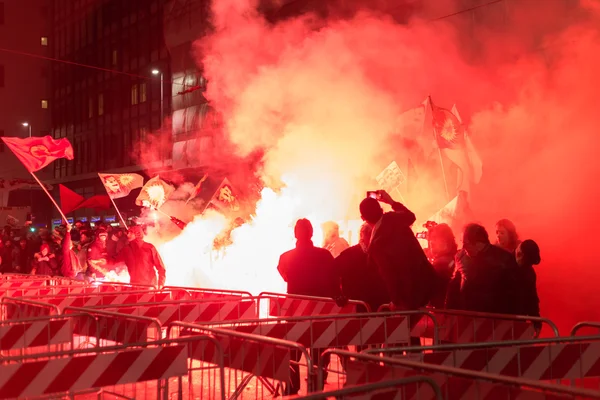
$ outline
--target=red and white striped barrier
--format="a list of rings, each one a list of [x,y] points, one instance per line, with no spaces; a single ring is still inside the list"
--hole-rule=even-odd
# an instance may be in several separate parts
[[[256,302],[252,299],[236,299],[234,300],[208,301],[194,301],[163,303],[140,303],[136,305],[130,304],[126,304],[116,307],[111,306],[107,307],[97,307],[100,309],[126,314],[154,318],[158,319],[163,326],[175,321],[179,321],[192,323],[218,321],[226,321],[244,319],[253,319],[258,318],[256,307]]]
[[[457,343],[494,342],[509,340],[527,340],[535,338],[536,334],[534,323],[546,324],[552,329],[554,334],[558,337],[558,331],[555,325],[550,320],[542,318],[504,315],[448,310],[427,309],[436,319],[439,330],[439,339],[444,342]],[[420,337],[432,337],[432,327],[429,320],[422,320]]]
[[[290,362],[292,358],[291,351],[296,352],[306,357],[308,366],[312,369],[312,364],[306,348],[299,344],[288,341],[230,331],[225,329],[208,328],[204,326],[178,322],[173,322],[167,329],[168,337],[203,335],[209,335],[214,338],[216,342],[202,341],[192,343],[189,357],[198,360],[219,365],[222,361],[225,367],[250,373],[257,377],[273,379],[286,382],[290,380]]]
[[[414,330],[418,329],[415,325],[418,320],[427,314],[418,312],[407,315],[390,314],[386,315],[358,315],[336,318],[297,318],[289,320],[269,320],[238,325],[226,326],[230,330],[296,342],[308,348],[317,348],[340,347],[356,345],[392,344],[409,343]]]
[[[139,320],[135,319],[135,317],[125,318],[114,315],[95,315],[91,313],[95,318],[92,319],[85,316],[75,316],[73,331],[78,335],[85,336],[92,338],[102,339],[121,344],[137,344],[146,342],[148,339],[148,331],[153,325],[153,321]]]
[[[68,392],[75,392],[94,388],[156,380],[179,376],[187,375],[187,345],[174,345],[164,347],[127,350],[108,353],[86,354],[38,360],[34,359],[7,364],[0,364],[0,399],[40,396]]]
[[[70,320],[65,318],[61,319],[47,319],[43,319],[26,321],[20,321],[0,324],[0,350],[7,351],[11,350],[26,349],[30,347],[54,345],[63,344],[71,342],[73,337]]]
[[[10,279],[8,280],[0,281],[0,292],[11,289],[29,287],[35,287],[46,286],[47,280],[45,279],[30,279],[24,280]]]
[[[101,293],[92,295],[77,295],[73,294],[62,296],[47,296],[38,298],[34,297],[28,299],[45,302],[57,306],[61,311],[68,307],[83,307],[106,306],[115,306],[123,304],[128,304],[154,302],[161,302],[171,300],[171,292],[144,291],[146,292]]]
[[[307,296],[291,295],[264,292],[258,295],[259,302],[268,300],[268,308],[269,316],[282,317],[294,317],[324,315],[347,314],[354,314],[358,312],[359,306],[370,312],[369,307],[365,302],[349,300],[345,306],[339,306],[334,299]]]
[[[281,381],[285,381],[289,380],[290,374],[290,362],[291,356],[289,348],[281,347],[267,343],[256,342],[244,339],[223,335],[213,334],[216,340],[220,341],[222,350],[225,355],[224,362],[224,367],[241,371],[248,372],[258,377],[275,379]],[[215,344],[211,342],[198,342],[192,346],[189,357],[193,359],[202,361],[217,365],[219,364],[219,350]]]
[[[551,399],[578,398],[583,399],[600,398],[600,392],[574,388],[519,378],[508,377],[499,375],[431,365],[410,361],[402,361],[381,357],[376,357],[340,351],[330,352],[346,359],[346,385],[351,386],[421,375],[431,377],[439,386],[446,399]],[[409,386],[402,390],[403,399],[435,399],[435,394],[431,387],[419,386]],[[389,393],[388,396],[377,397],[377,399],[389,399],[396,398],[396,393]]]
[[[575,341],[571,343],[536,344],[520,344],[516,343],[509,346],[497,347],[485,347],[470,349],[448,351],[444,350],[416,355],[410,355],[410,359],[417,359],[429,364],[448,366],[474,371],[478,371],[537,380],[575,379],[579,378],[600,377],[600,336],[597,341]]]

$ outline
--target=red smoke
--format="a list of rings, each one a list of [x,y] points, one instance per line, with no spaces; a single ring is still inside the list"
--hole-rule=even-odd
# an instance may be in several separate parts
[[[380,12],[355,10],[351,17],[326,20],[309,15],[271,24],[256,12],[256,4],[248,0],[214,0],[213,35],[197,40],[196,51],[209,83],[207,97],[225,119],[225,129],[239,156],[245,156],[257,150],[265,150],[263,177],[266,181],[284,181],[306,206],[334,218],[345,218],[346,209],[357,209],[357,199],[371,186],[364,178],[372,178],[393,159],[406,158],[412,150],[392,146],[398,115],[432,95],[437,104],[449,108],[456,103],[483,160],[483,179],[472,195],[472,209],[493,237],[493,222],[504,217],[514,220],[522,238],[533,238],[541,245],[543,262],[537,269],[542,313],[558,322],[564,334],[578,320],[598,319],[595,304],[599,304],[596,265],[600,257],[593,252],[599,216],[597,212],[598,190],[595,179],[600,169],[597,159],[596,93],[599,86],[598,18],[590,0],[574,5],[575,1],[547,1],[541,9],[538,1],[501,2],[433,22],[426,22],[461,10],[453,1],[433,2],[435,9],[424,9],[407,25],[400,25]],[[444,193],[432,184],[427,197],[408,206],[422,214],[432,198],[443,201]],[[438,169],[419,170],[420,180],[440,175]]]

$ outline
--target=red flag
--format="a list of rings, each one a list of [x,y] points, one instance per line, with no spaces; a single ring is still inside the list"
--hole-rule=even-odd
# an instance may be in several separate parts
[[[227,178],[225,178],[214,194],[209,203],[211,205],[217,209],[221,211],[239,211],[239,204],[238,200],[236,196],[237,194],[230,183]]]
[[[64,186],[64,185],[60,184],[59,186],[60,194],[60,198],[61,208],[64,213],[68,214],[78,208],[78,205],[85,201],[85,198]]]
[[[98,210],[106,210],[111,208],[111,203],[109,195],[96,195],[84,200],[77,208],[90,208]]]
[[[203,182],[207,179],[208,175],[209,174],[205,174],[193,189],[191,194],[186,202],[186,205],[190,201],[196,197],[197,197],[201,190]]]
[[[68,139],[64,138],[56,140],[49,136],[42,137],[32,137],[23,139],[12,137],[1,138],[7,146],[17,157],[23,164],[29,172],[34,172],[43,168],[55,160],[61,158],[65,158],[72,161],[74,157],[73,149]]]
[[[82,196],[74,192],[63,185],[59,185],[60,191],[61,210],[66,214],[67,214],[78,209],[85,208],[91,208],[99,210],[103,210],[110,209],[111,205],[110,198],[106,195],[96,195],[86,199]]]
[[[432,111],[433,125],[434,132],[437,143],[440,149],[451,148],[455,148],[464,146],[464,142],[465,132],[464,127],[458,117],[451,111],[434,105],[430,98],[429,99]]]

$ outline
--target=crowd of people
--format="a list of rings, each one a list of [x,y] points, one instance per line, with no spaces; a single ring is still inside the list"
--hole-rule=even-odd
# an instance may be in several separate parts
[[[165,280],[165,268],[159,253],[153,245],[144,241],[144,231],[142,226],[137,225],[131,226],[127,230],[103,224],[96,225],[94,229],[79,220],[73,225],[61,225],[52,231],[42,228],[35,232],[29,224],[18,230],[7,226],[3,229],[0,244],[0,273],[17,273],[50,276],[60,276],[73,279],[90,281],[111,279],[111,274],[115,277],[122,275],[125,270],[129,273],[130,283],[163,287]]]
[[[298,220],[294,229],[297,247],[281,255],[277,269],[287,284],[287,293],[339,299],[342,303],[347,299],[364,301],[372,311],[377,311],[382,305],[389,304],[392,310],[414,310],[428,306],[438,308],[490,313],[536,316],[540,315],[534,266],[540,263],[540,252],[537,244],[532,240],[519,241],[516,227],[510,220],[502,219],[496,225],[496,242],[492,243],[484,226],[473,223],[466,225],[462,234],[462,249],[459,249],[454,233],[448,224],[428,224],[428,247],[424,249],[411,228],[416,220],[415,214],[384,191],[377,191],[378,198],[367,197],[360,204],[360,214],[364,222],[360,230],[359,244],[349,247],[347,242],[339,236],[339,228],[334,222],[323,225],[325,240],[320,248],[312,243],[313,227],[307,219]],[[299,386],[299,373],[293,371],[289,394],[297,393]],[[312,362],[318,362],[322,349],[311,349]],[[389,204],[393,210],[385,214],[380,202]],[[535,324],[538,334],[541,325]]]

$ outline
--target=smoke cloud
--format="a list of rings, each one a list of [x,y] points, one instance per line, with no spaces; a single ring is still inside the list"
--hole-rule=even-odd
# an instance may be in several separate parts
[[[407,19],[392,1],[376,1],[366,10],[356,2],[345,2],[344,13],[309,14],[272,23],[257,12],[257,2],[248,0],[213,0],[213,32],[195,42],[195,53],[209,83],[206,96],[225,121],[225,132],[234,156],[242,160],[263,156],[255,171],[232,171],[243,176],[259,175],[266,185],[276,190],[285,186],[285,197],[294,201],[294,207],[270,208],[277,195],[270,191],[262,216],[232,232],[234,242],[260,242],[260,253],[268,252],[274,236],[283,236],[295,218],[307,216],[321,221],[358,217],[358,201],[374,186],[373,178],[392,160],[417,159],[416,152],[430,159],[416,167],[420,188],[407,204],[424,220],[446,201],[430,130],[408,139],[398,129],[398,116],[431,95],[437,105],[450,109],[455,102],[483,161],[483,178],[470,195],[475,218],[486,226],[493,238],[495,221],[507,217],[515,222],[522,239],[531,238],[539,242],[543,260],[537,271],[542,313],[557,322],[565,334],[576,321],[600,318],[594,306],[600,302],[597,287],[599,257],[595,250],[600,190],[595,182],[599,172],[596,97],[600,81],[599,1],[549,0],[540,8],[538,0],[500,1],[464,13],[459,1],[429,2],[414,14],[407,25],[395,21]],[[212,241],[226,223],[219,218],[210,223],[199,219],[168,245],[178,252],[177,239],[186,245],[199,241],[191,257],[203,258]],[[192,185],[184,185],[181,199],[167,203],[164,210],[188,222],[198,212],[181,204]],[[277,257],[270,257],[258,272],[245,275],[257,281],[263,278],[260,271],[275,271]],[[238,250],[232,249],[230,263],[246,263],[256,255]],[[278,228],[258,229],[260,221],[280,221]],[[223,269],[219,284],[235,275]],[[182,255],[178,253],[172,263],[181,263]]]
[[[596,153],[598,146],[595,101],[599,63],[598,1],[547,1],[542,9],[536,1],[501,2],[433,22],[425,21],[461,10],[456,1],[435,2],[436,8],[425,8],[405,26],[375,10],[353,10],[350,17],[329,19],[308,15],[270,24],[257,13],[254,1],[232,0],[213,2],[214,33],[197,41],[196,53],[210,83],[207,95],[212,105],[224,115],[228,135],[241,157],[258,149],[265,150],[263,176],[265,182],[284,184],[302,201],[307,211],[331,218],[344,218],[371,183],[370,179],[393,159],[406,158],[414,149],[399,144],[395,136],[398,115],[432,95],[436,103],[448,108],[456,102],[483,161],[483,179],[471,195],[476,218],[486,225],[493,237],[494,221],[506,217],[514,220],[523,238],[532,238],[541,243],[543,262],[537,271],[542,313],[556,320],[564,331],[577,320],[599,318],[591,304],[598,304],[596,256],[592,250],[596,240],[598,186],[594,183],[599,169]],[[444,194],[432,183],[428,195],[409,205],[419,213],[432,204],[431,198],[442,199]],[[420,170],[419,179],[434,182],[441,172],[433,167]],[[384,9],[388,2],[378,2]]]

